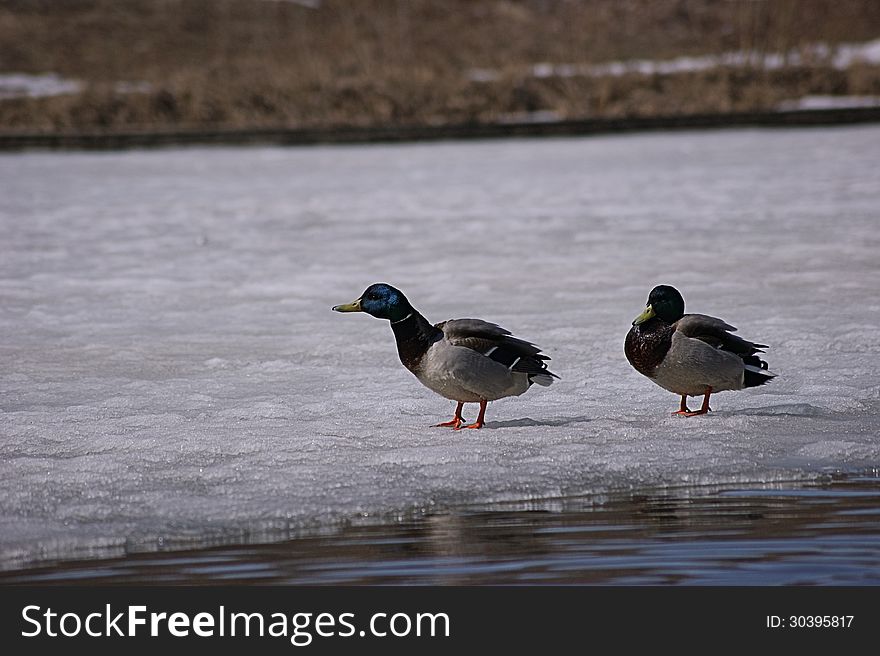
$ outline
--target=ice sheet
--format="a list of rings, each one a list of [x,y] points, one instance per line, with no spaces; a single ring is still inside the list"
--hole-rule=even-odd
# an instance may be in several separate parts
[[[447,506],[664,485],[785,480],[880,464],[876,425],[880,406],[880,180],[877,175],[880,127],[803,130],[744,130],[559,139],[348,147],[171,149],[135,152],[0,155],[0,567],[16,567],[35,559],[245,540]],[[473,316],[496,322],[545,348],[561,381],[490,405],[485,430],[457,432],[427,426],[450,418],[454,405],[422,387],[398,362],[388,323],[365,316],[331,313],[376,280],[396,284],[430,320]],[[631,369],[622,353],[623,338],[654,284],[673,284],[684,293],[688,310],[716,315],[737,326],[745,338],[772,345],[766,357],[779,378],[762,388],[718,394],[709,417],[671,418],[678,400]]]

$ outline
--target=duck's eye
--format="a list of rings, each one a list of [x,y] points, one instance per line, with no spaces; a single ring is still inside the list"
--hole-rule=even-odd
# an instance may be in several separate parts
[[[374,293],[370,293],[365,297],[369,300],[376,300],[378,299],[378,295]]]

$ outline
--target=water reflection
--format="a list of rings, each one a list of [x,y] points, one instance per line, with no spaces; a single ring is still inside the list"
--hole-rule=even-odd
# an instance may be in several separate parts
[[[352,526],[333,533],[266,544],[134,555],[99,561],[62,562],[33,569],[0,574],[0,583],[208,584],[251,583],[304,584],[623,584],[692,584],[737,585],[791,584],[880,585],[880,478],[869,476],[803,486],[684,488],[647,491],[603,497],[580,497],[469,508],[378,526]]]

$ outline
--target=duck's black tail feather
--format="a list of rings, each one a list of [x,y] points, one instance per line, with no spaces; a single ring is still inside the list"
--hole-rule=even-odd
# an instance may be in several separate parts
[[[536,383],[543,386],[548,386],[552,384],[554,378],[560,378],[555,374],[550,372],[546,361],[551,359],[531,344],[514,338],[509,338],[499,345],[491,348],[483,354],[491,359],[504,365],[514,372],[527,374],[529,384]]]
[[[748,355],[742,357],[745,366],[744,375],[744,387],[752,387],[761,385],[766,383],[773,379],[776,375],[768,370],[768,364],[755,355]]]

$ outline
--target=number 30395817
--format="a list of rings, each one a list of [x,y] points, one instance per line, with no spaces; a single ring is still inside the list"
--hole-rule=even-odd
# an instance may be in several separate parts
[[[854,615],[795,615],[784,617],[773,615],[766,617],[766,626],[769,628],[847,628],[851,627],[854,619]]]

